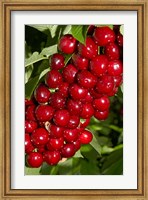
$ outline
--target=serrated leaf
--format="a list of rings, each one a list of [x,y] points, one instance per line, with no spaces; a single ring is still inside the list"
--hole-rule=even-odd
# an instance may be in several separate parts
[[[39,76],[37,76],[28,81],[25,85],[25,97],[28,99],[30,99],[39,81]]]
[[[72,25],[71,32],[74,38],[76,38],[80,43],[85,44],[86,37],[88,28],[90,26],[86,25]]]
[[[41,167],[37,168],[33,168],[27,167],[25,165],[25,175],[39,175],[40,173],[40,171]]]
[[[120,28],[120,32],[123,36],[124,34],[124,25],[121,25]]]
[[[39,52],[34,52],[29,58],[25,59],[25,67],[29,66],[35,63],[45,59],[49,59],[48,58],[43,56],[44,55],[39,54]]]

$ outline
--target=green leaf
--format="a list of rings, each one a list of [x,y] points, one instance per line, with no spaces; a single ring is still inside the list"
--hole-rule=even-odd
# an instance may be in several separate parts
[[[97,136],[94,132],[93,134],[93,138],[90,144],[98,153],[100,156],[101,154],[101,147],[97,138]]]
[[[85,44],[86,37],[88,28],[90,26],[86,25],[72,25],[71,31],[74,38],[76,38],[80,43]]]
[[[43,163],[40,171],[40,174],[45,175],[58,175],[58,165],[52,166],[48,165],[47,163]]]
[[[39,76],[37,76],[28,81],[25,85],[25,97],[28,99],[30,99],[39,81]]]
[[[80,163],[80,174],[83,175],[99,175],[100,174],[100,170],[97,165],[97,163],[94,163],[90,161],[82,159]]]
[[[29,58],[25,59],[25,67],[29,66],[44,59],[48,59],[49,58],[45,57],[37,52],[34,52]]]
[[[97,27],[102,27],[107,26],[113,30],[113,25],[109,24],[104,24],[100,25],[97,25]]]
[[[53,54],[56,53],[57,53],[57,44],[55,45],[44,48],[40,54],[41,56],[45,56],[48,57]]]
[[[31,76],[33,70],[33,66],[31,65],[26,68],[25,69],[25,82],[26,84]]]
[[[65,60],[64,59],[65,67],[70,60],[73,54],[66,54],[65,56],[64,54]]]
[[[121,25],[120,28],[120,32],[123,36],[124,34],[124,25]]]
[[[83,155],[82,155],[80,150],[78,150],[73,157],[81,158],[79,157],[84,158]]]
[[[41,32],[45,32],[47,30],[53,29],[52,28],[53,25],[39,24],[35,24],[37,25],[27,25],[34,28]]]
[[[41,167],[37,168],[33,168],[27,167],[25,165],[25,175],[39,175],[40,173],[40,171]]]

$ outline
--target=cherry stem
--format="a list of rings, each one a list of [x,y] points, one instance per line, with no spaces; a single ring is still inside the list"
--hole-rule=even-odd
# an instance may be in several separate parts
[[[89,125],[90,121],[90,118],[86,119],[85,120],[83,123],[80,123],[80,128],[86,129],[85,128]]]

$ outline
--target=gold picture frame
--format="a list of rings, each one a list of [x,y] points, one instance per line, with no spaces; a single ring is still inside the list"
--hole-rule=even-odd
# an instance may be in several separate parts
[[[148,99],[148,94],[147,90],[148,84],[148,41],[147,37],[148,33],[148,21],[147,19],[148,5],[146,0],[142,1],[133,0],[132,2],[125,0],[118,1],[100,0],[92,0],[91,2],[87,0],[75,0],[71,1],[69,0],[63,1],[53,0],[41,0],[43,1],[35,0],[1,0],[0,5],[0,19],[1,23],[0,30],[0,58],[1,62],[0,85],[0,131],[1,129],[0,139],[0,199],[50,199],[56,199],[54,200],[62,199],[66,200],[67,199],[106,199],[131,199],[144,200],[148,199],[148,161],[147,157],[148,153],[148,136],[147,132],[148,124],[148,109],[146,104]],[[138,149],[137,153],[138,159],[138,169],[137,173],[138,177],[138,189],[118,190],[68,190],[24,190],[18,189],[12,190],[10,186],[10,180],[11,176],[10,171],[10,150],[11,134],[10,130],[11,126],[10,115],[11,108],[10,107],[11,103],[10,94],[10,72],[11,68],[10,63],[10,35],[11,11],[15,10],[25,11],[30,10],[58,10],[56,11],[64,10],[100,10],[137,11],[138,15],[138,81]]]

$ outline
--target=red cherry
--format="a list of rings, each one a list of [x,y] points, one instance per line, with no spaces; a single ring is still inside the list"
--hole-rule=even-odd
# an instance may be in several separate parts
[[[35,105],[32,105],[28,106],[28,107],[25,114],[27,120],[36,121],[35,111],[36,107]]]
[[[62,82],[60,86],[59,85],[58,93],[62,95],[64,97],[68,97],[69,83],[65,82]]]
[[[25,106],[33,105],[34,103],[32,99],[28,100],[30,99],[25,99]]]
[[[59,138],[63,136],[64,128],[62,127],[57,126],[53,124],[50,124],[50,129],[49,134],[50,132],[50,137],[57,138]]]
[[[87,92],[87,94],[84,99],[81,100],[82,103],[91,103],[93,101],[93,97],[90,92]]]
[[[69,34],[65,34],[67,35],[62,36],[60,40],[59,41],[58,46],[59,50],[66,54],[70,54],[74,53],[74,52],[76,48],[76,42],[77,42],[75,38],[71,35]]]
[[[82,110],[81,115],[80,113],[81,118],[86,119],[92,117],[94,113],[94,110],[91,103],[87,103],[82,105]]]
[[[94,116],[96,119],[101,120],[106,120],[108,118],[109,112],[110,111],[106,110],[104,111],[95,111]]]
[[[49,121],[53,118],[54,112],[54,111],[53,107],[52,107],[48,105],[39,105],[36,109],[35,111],[36,117],[38,120],[42,122]]]
[[[26,158],[27,163],[30,167],[35,168],[37,168],[41,166],[43,162],[43,157],[41,153],[37,152],[32,152],[28,154]]]
[[[86,58],[85,58],[78,54],[73,54],[72,59],[73,62],[75,66],[76,66],[78,70],[84,70],[88,69],[89,64],[89,60]]]
[[[91,132],[86,130],[85,130],[83,131],[82,131],[79,137],[79,139],[82,145],[83,144],[89,144],[92,140],[93,136]]]
[[[25,120],[25,131],[26,133],[30,133],[34,131],[37,127],[38,126],[36,122],[34,121],[29,121]]]
[[[39,128],[35,130],[34,130],[31,136],[31,140],[34,145],[38,147],[38,146],[45,145],[49,140],[49,134],[47,130],[43,128]]]
[[[25,153],[29,153],[33,151],[34,149],[33,144],[32,146],[30,135],[27,133],[25,133]]]
[[[67,127],[71,129],[77,128],[80,122],[80,117],[76,115],[70,115],[70,119],[68,124]]]
[[[88,90],[82,87],[77,84],[73,83],[75,84],[72,84],[69,88],[69,92],[71,96],[74,100],[77,100],[84,99],[87,94]]]
[[[56,93],[52,93],[52,95],[50,99],[50,105],[55,109],[63,109],[65,106],[66,101],[64,97],[59,93],[58,92]]]
[[[117,41],[118,45],[122,47],[123,45],[123,35],[119,33],[118,33],[116,37],[117,37]]]
[[[108,44],[110,42],[114,42],[115,40],[115,34],[113,30],[107,26],[103,26],[105,27],[97,27],[95,30],[93,35],[98,44],[98,46],[104,46]]]
[[[59,138],[51,138],[47,144],[46,145],[47,149],[50,151],[56,150],[60,150],[64,145],[64,141],[63,137]]]
[[[79,139],[71,143],[74,144],[75,148],[75,151],[78,151],[80,149],[81,145],[81,143]]]
[[[73,66],[75,65],[69,64],[63,69],[63,70],[62,74],[65,81],[69,83],[73,83],[75,79],[76,73],[79,71]]]
[[[99,77],[100,76],[104,75],[106,72],[107,71],[108,59],[106,55],[98,55],[90,61],[90,69],[93,74]]]
[[[110,101],[108,97],[106,96],[102,96],[101,98],[95,99],[94,98],[93,105],[94,109],[96,109],[100,111],[104,111],[109,109],[110,105]]]
[[[58,53],[54,53],[56,54],[53,54],[50,58],[49,64],[52,70],[53,69],[58,70],[63,68],[65,65],[64,60],[65,62],[65,59],[63,55]]]
[[[112,76],[120,76],[123,72],[123,66],[121,61],[119,60],[112,60],[114,61],[110,61],[108,65],[108,74]]]
[[[46,151],[44,154],[44,159],[46,163],[50,165],[54,165],[58,164],[58,163],[61,159],[60,152],[58,151]]]
[[[86,59],[91,59],[97,55],[98,50],[97,46],[91,37],[87,37],[86,39],[86,43],[85,45],[81,43],[78,44],[78,53],[83,57],[88,58]]]
[[[114,81],[112,77],[113,76],[109,76],[105,75],[101,77],[100,77],[96,85],[96,91],[100,93],[106,94],[112,91],[114,87]]]
[[[75,145],[73,144],[65,144],[61,151],[62,157],[68,158],[74,156],[75,152]]]
[[[51,94],[47,87],[43,84],[40,84],[35,90],[34,92],[34,96],[36,100],[39,104],[46,103],[48,102]]]
[[[113,79],[116,87],[118,87],[122,84],[123,78],[122,76],[113,76]]]
[[[62,82],[62,76],[60,72],[56,70],[50,70],[52,71],[48,72],[45,78],[45,82],[46,84],[49,88],[53,88],[54,89],[59,87]]]
[[[79,133],[78,129],[65,129],[64,132],[64,139],[68,142],[73,142],[77,140],[78,138]]]
[[[80,115],[80,114],[82,110],[82,103],[79,101],[71,99],[69,99],[67,103],[67,108],[69,111],[71,115]]]
[[[84,70],[80,71],[77,75],[77,80],[79,85],[85,88],[92,88],[96,85],[97,81],[97,77],[93,75],[93,74],[86,70]]]
[[[120,50],[117,44],[113,43],[108,43],[105,48],[105,53],[109,60],[115,60],[120,58]]]
[[[69,112],[67,110],[61,109],[63,110],[58,110],[55,112],[53,120],[56,125],[58,126],[62,126],[63,127],[67,126],[69,122],[70,116]]]
[[[89,35],[93,35],[94,31],[96,27],[94,25],[90,25],[88,28],[87,34]]]

